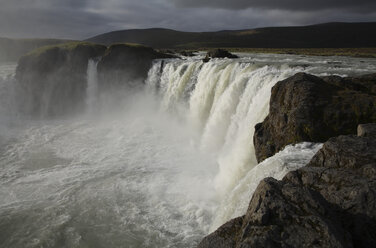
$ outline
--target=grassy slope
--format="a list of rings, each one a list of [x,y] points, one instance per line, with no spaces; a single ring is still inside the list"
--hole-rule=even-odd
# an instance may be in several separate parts
[[[376,57],[376,23],[329,23],[323,24],[299,27],[279,27],[263,28],[248,30],[225,31],[213,32],[183,32],[166,29],[140,29],[117,31],[104,34],[88,39],[90,41],[107,45],[112,43],[121,42],[132,42],[163,49],[173,49],[206,50],[215,47],[220,47],[229,49],[233,51],[261,52],[274,53],[288,53],[314,55],[338,55],[351,56],[372,57]]]
[[[192,50],[207,50],[216,47],[225,48],[235,52],[285,53],[312,55],[336,55],[366,57],[376,57],[376,22],[374,23],[332,23],[299,27],[276,27],[245,30],[210,32],[184,32],[166,29],[140,29],[117,31],[104,34],[89,39],[86,41],[108,45],[115,43],[132,43],[141,44],[159,49]],[[17,61],[19,57],[37,48],[50,45],[56,45],[72,41],[67,40],[45,39],[14,39],[0,38],[0,61]]]
[[[140,29],[117,31],[104,34],[88,39],[90,41],[98,43],[108,44],[119,42],[129,42],[138,43],[157,48],[170,48],[195,49],[205,47],[231,47],[254,48],[337,48],[341,47],[345,48],[358,47],[376,47],[376,22],[374,23],[332,23],[299,27],[282,27],[262,28],[250,30],[227,31],[195,33],[193,32],[183,32],[166,29]]]
[[[376,47],[370,47],[368,48],[228,48],[229,51],[234,52],[262,53],[285,54],[311,55],[312,56],[346,56],[357,57],[372,58],[376,58]]]

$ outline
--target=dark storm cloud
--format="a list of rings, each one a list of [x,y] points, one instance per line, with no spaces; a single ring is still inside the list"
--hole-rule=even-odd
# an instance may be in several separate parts
[[[228,29],[242,29],[266,26],[301,25],[334,21],[369,21],[376,20],[376,1],[360,0],[356,1],[352,0],[337,1],[333,0],[300,1],[295,0],[203,0],[75,0],[0,0],[0,36],[11,37],[41,37],[82,39],[106,32],[123,29],[161,27],[187,31],[210,31]]]
[[[217,8],[232,9],[255,8],[289,10],[312,11],[316,10],[329,9],[334,9],[347,10],[359,12],[375,12],[376,2],[375,0],[188,0],[169,0],[177,6],[182,7],[204,7]]]

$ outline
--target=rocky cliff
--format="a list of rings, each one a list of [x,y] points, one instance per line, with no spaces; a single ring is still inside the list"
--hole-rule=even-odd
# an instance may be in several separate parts
[[[376,74],[353,78],[344,78],[333,76],[321,78],[303,73],[298,74],[278,83],[273,87],[270,102],[270,112],[264,122],[257,124],[255,128],[254,142],[257,158],[261,161],[281,150],[287,145],[304,141],[325,142],[322,148],[304,168],[288,173],[280,182],[270,177],[262,180],[252,197],[247,211],[244,216],[231,220],[203,239],[199,248],[216,247],[341,247],[376,247],[376,123]],[[371,123],[359,125],[359,123]]]
[[[56,116],[78,111],[83,108],[85,93],[87,82],[86,78],[87,72],[88,60],[94,58],[102,56],[106,49],[105,46],[79,42],[77,43],[68,43],[60,45],[39,48],[20,58],[16,72],[16,79],[22,89],[20,98],[23,98],[20,104],[23,111],[32,115],[49,116]]]
[[[277,83],[272,89],[270,104],[269,114],[266,119],[255,127],[254,143],[257,158],[259,162],[281,150],[287,145],[305,141],[316,142],[324,142],[330,138],[343,134],[354,134],[358,123],[369,123],[376,122],[376,74],[368,75],[362,77],[352,78],[343,78],[336,76],[325,77],[321,78],[311,75],[303,73],[299,73],[294,76]]]
[[[248,209],[245,215],[230,221],[208,236],[200,243],[199,248],[216,247],[332,247],[376,247],[376,135],[376,123],[358,126],[358,136],[352,135],[335,137],[328,140],[323,147],[313,158],[308,165],[296,171],[288,173],[280,182],[270,177],[262,180],[251,199]]]
[[[100,80],[106,87],[120,85],[128,85],[133,87],[140,85],[140,81],[143,81],[147,76],[148,71],[152,65],[152,60],[160,58],[172,58],[174,56],[158,52],[153,49],[152,48],[136,44],[114,44],[107,49],[103,57],[98,64],[98,71]]]
[[[134,86],[141,85],[146,77],[153,59],[160,58],[166,58],[171,56],[160,53],[151,48],[138,45],[124,44],[113,45],[108,48],[106,46],[82,42],[76,42],[53,46],[49,46],[37,49],[22,57],[19,61],[16,73],[16,78],[20,88],[20,107],[22,111],[33,116],[52,117],[81,112],[85,106],[88,61],[91,59],[98,59],[99,87],[108,88],[112,86],[125,85],[130,85]]]

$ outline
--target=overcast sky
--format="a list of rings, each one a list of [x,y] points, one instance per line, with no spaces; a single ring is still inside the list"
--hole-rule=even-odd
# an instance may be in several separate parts
[[[336,21],[358,22],[367,21],[376,21],[376,0],[0,0],[0,37],[41,37],[82,39],[106,32],[123,29],[160,27],[186,31],[212,31],[228,29],[241,29],[270,26],[303,25]]]

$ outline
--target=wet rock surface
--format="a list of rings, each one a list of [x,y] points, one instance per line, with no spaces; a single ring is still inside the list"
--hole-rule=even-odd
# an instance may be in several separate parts
[[[263,122],[256,125],[255,129],[254,142],[257,160],[260,162],[281,150],[287,145],[305,141],[312,142],[325,142],[331,137],[349,134],[356,134],[356,128],[358,124],[376,122],[376,74],[368,75],[356,78],[343,78],[336,76],[325,77],[321,78],[311,75],[303,73],[299,73],[287,79],[279,82],[272,89],[270,104],[269,114]]]
[[[221,227],[215,232],[207,237],[200,243],[199,247],[340,247],[376,247],[376,141],[375,137],[349,135],[330,138],[314,157],[307,166],[288,174],[280,181],[271,178],[267,178],[261,181],[252,198],[245,216],[230,221]],[[368,130],[376,131],[376,124],[367,124]]]

